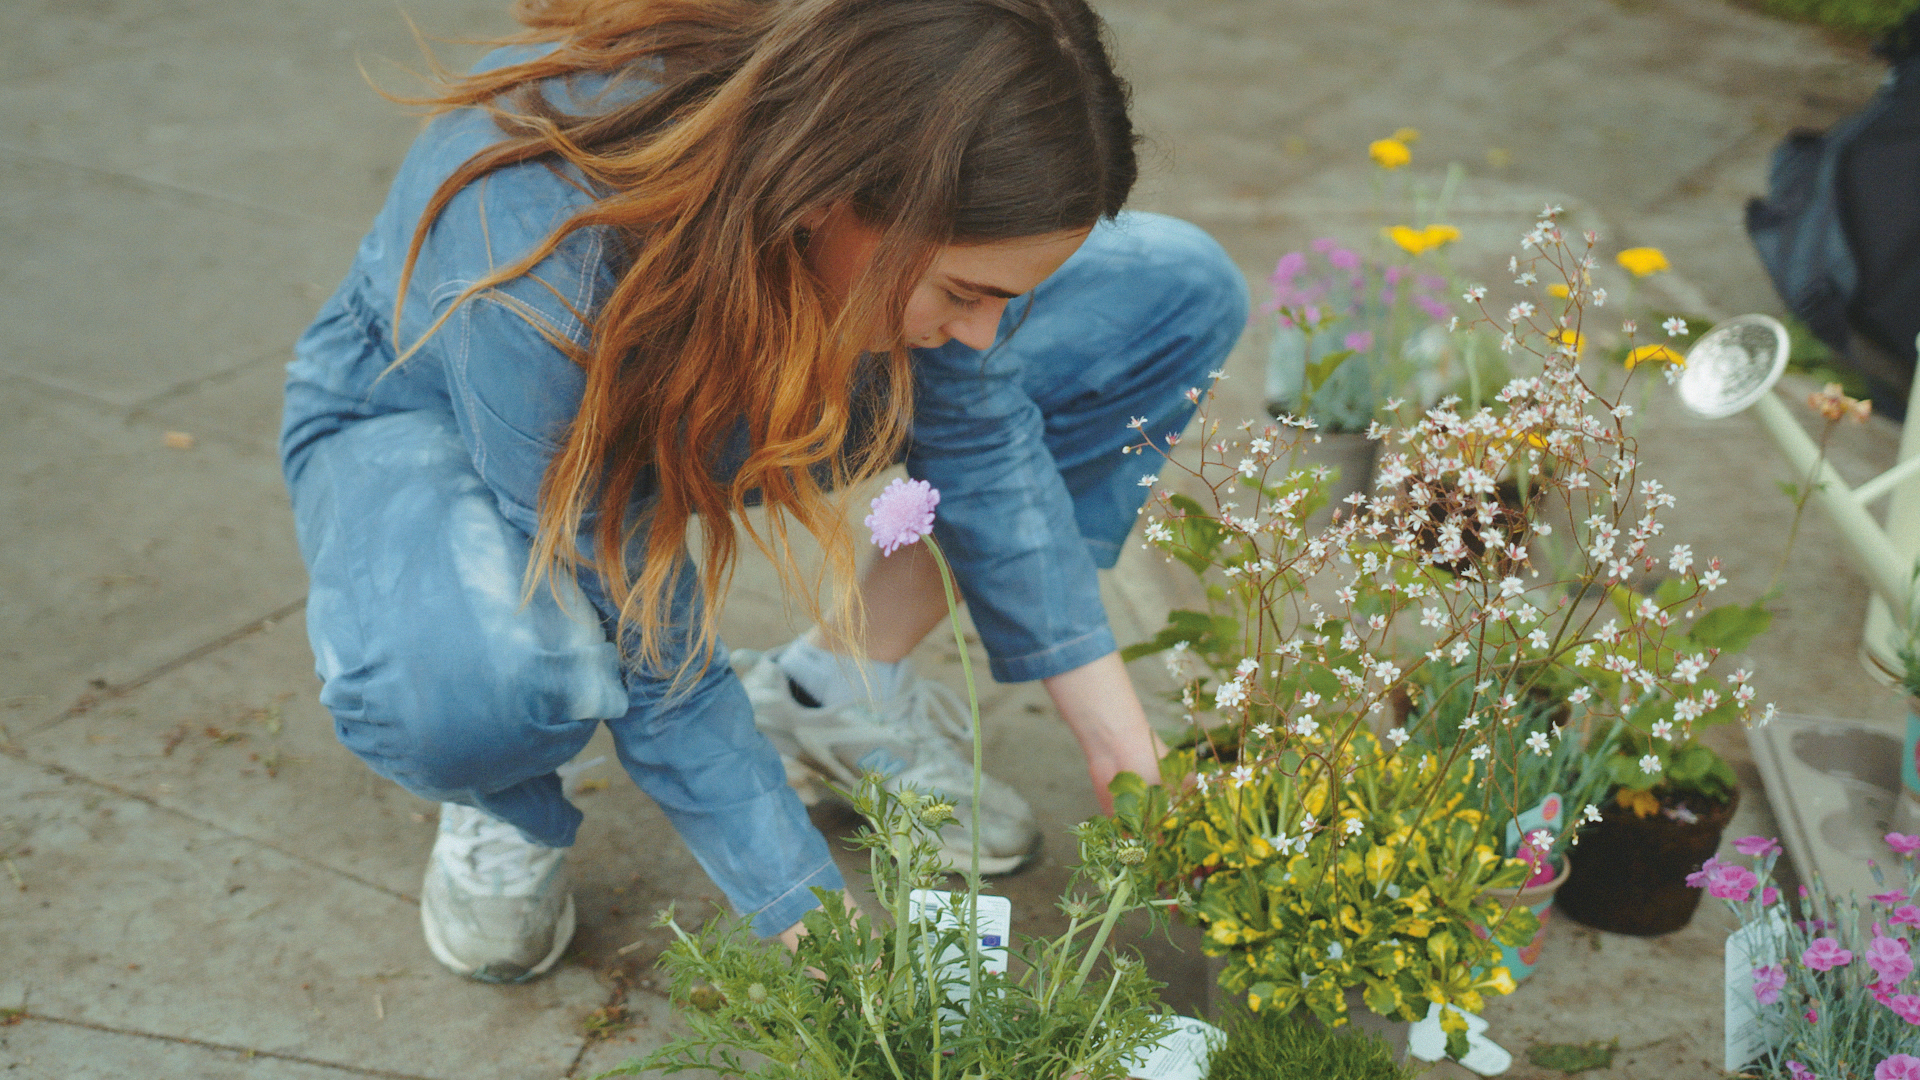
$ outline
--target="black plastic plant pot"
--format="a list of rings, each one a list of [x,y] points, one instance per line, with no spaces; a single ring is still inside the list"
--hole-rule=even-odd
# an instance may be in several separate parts
[[[1674,932],[1688,925],[1697,910],[1703,890],[1687,886],[1685,878],[1717,853],[1722,835],[1739,803],[1737,789],[1725,803],[1693,808],[1697,819],[1689,823],[1660,812],[1643,819],[1609,799],[1601,822],[1581,836],[1572,873],[1556,895],[1556,906],[1574,921],[1594,929],[1635,936],[1654,936]]]

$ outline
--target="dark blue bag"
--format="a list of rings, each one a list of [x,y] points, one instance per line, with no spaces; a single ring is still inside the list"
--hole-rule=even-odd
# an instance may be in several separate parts
[[[1824,133],[1793,132],[1774,152],[1767,198],[1750,200],[1745,219],[1750,237],[1786,307],[1869,383],[1877,412],[1903,417],[1916,359],[1915,339],[1920,333],[1920,11],[1916,11],[1875,49],[1893,64],[1884,87],[1863,110]]]

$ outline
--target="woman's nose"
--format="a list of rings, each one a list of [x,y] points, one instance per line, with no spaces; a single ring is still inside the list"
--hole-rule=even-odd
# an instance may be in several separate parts
[[[998,327],[1007,302],[1002,299],[993,299],[983,303],[951,321],[943,328],[951,337],[976,350],[985,351],[992,347],[997,337]]]

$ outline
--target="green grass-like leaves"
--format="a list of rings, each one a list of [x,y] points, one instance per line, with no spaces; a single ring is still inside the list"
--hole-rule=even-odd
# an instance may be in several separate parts
[[[1345,1028],[1334,1030],[1301,1016],[1266,1012],[1258,1014],[1241,1013],[1228,1020],[1228,1041],[1211,1059],[1207,1080],[1410,1080],[1414,1071],[1395,1063],[1391,1049],[1378,1036]]]

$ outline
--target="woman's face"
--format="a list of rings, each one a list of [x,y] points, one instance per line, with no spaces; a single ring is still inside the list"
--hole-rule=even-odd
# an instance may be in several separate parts
[[[1079,229],[974,245],[951,245],[941,248],[909,297],[903,319],[906,343],[913,348],[934,348],[955,340],[982,352],[993,345],[1002,313],[1009,300],[1030,291],[1060,267],[1080,246],[1092,230]],[[807,249],[807,261],[835,297],[843,300],[879,245],[881,233],[844,207],[826,216],[815,230]],[[886,342],[875,342],[873,348],[885,348]]]

